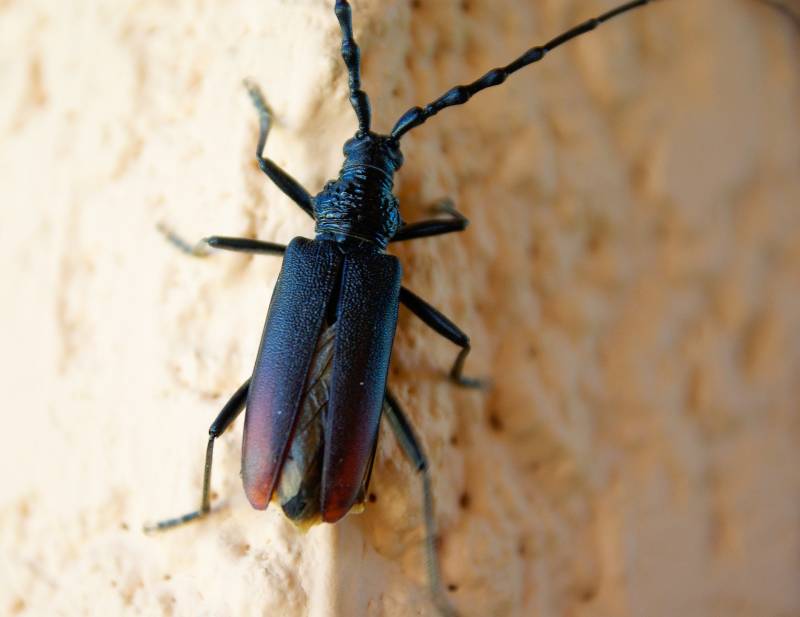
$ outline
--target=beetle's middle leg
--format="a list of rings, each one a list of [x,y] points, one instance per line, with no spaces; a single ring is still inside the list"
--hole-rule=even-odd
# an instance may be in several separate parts
[[[182,525],[206,516],[211,512],[210,501],[210,483],[212,466],[214,441],[228,428],[239,415],[245,406],[250,382],[249,378],[237,390],[223,408],[209,429],[209,438],[206,451],[201,504],[199,509],[180,516],[160,521],[154,524],[145,525],[145,532],[161,531]]]
[[[468,226],[469,222],[467,218],[455,208],[453,201],[449,198],[444,198],[434,203],[430,208],[433,212],[451,215],[448,219],[441,218],[429,219],[402,226],[389,242],[396,242],[434,236],[463,231]]]
[[[174,247],[187,255],[195,257],[207,257],[213,253],[212,249],[216,249],[255,254],[283,255],[286,249],[286,245],[247,238],[241,238],[222,236],[212,236],[204,238],[196,243],[192,243],[186,240],[163,223],[158,223],[157,228]]]
[[[401,287],[399,301],[416,315],[427,325],[436,332],[457,345],[461,348],[449,374],[450,379],[460,385],[466,387],[480,388],[486,385],[484,381],[463,376],[464,363],[471,348],[469,337],[442,313],[405,287]]]
[[[424,520],[425,524],[425,539],[426,561],[430,588],[435,604],[444,617],[455,617],[456,613],[446,596],[442,587],[441,574],[436,545],[437,538],[432,490],[428,462],[418,438],[396,399],[387,388],[385,395],[385,416],[402,450],[420,475],[422,482]]]

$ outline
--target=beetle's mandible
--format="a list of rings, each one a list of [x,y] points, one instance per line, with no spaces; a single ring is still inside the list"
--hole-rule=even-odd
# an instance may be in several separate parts
[[[358,121],[358,131],[344,146],[345,160],[337,178],[327,183],[315,197],[263,154],[271,117],[260,90],[250,82],[246,84],[261,121],[256,155],[261,170],[316,222],[316,239],[296,238],[287,246],[250,239],[214,236],[205,239],[199,249],[190,247],[176,235],[164,230],[172,242],[190,254],[202,254],[208,248],[285,256],[270,305],[253,373],[232,396],[210,427],[200,509],[150,526],[148,530],[171,528],[205,516],[211,511],[209,490],[214,442],[246,407],[242,460],[242,478],[248,499],[254,508],[263,509],[276,500],[289,518],[300,525],[337,521],[364,500],[376,449],[379,420],[384,416],[422,479],[428,577],[432,596],[442,615],[455,614],[442,587],[436,549],[433,503],[427,462],[420,442],[386,384],[399,304],[403,304],[431,328],[461,348],[450,371],[450,379],[463,386],[480,386],[480,382],[463,376],[463,366],[470,348],[469,338],[453,322],[402,285],[399,260],[385,252],[388,243],[463,231],[468,221],[446,200],[437,209],[448,216],[404,225],[393,189],[393,176],[404,162],[399,143],[404,135],[445,108],[466,103],[476,92],[503,83],[512,73],[545,57],[548,52],[614,17],[653,0],[633,0],[566,31],[545,44],[531,48],[509,64],[489,71],[472,83],[455,87],[424,107],[413,107],[401,116],[388,135],[372,133],[370,102],[360,83],[360,52],[353,36],[350,6],[346,0],[335,0],[335,11],[342,33],[341,53],[349,75],[349,97]]]

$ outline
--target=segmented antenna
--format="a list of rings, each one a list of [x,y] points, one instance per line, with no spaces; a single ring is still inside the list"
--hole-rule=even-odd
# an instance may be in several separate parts
[[[594,29],[602,23],[630,10],[645,5],[654,0],[633,0],[568,30],[542,46],[533,47],[505,67],[491,69],[479,79],[467,85],[458,85],[449,90],[443,95],[423,108],[413,107],[403,114],[392,129],[391,136],[397,140],[410,130],[422,124],[428,119],[447,107],[464,104],[477,92],[503,83],[509,75],[528,65],[540,60],[549,52],[570,40]]]
[[[800,28],[800,13],[796,13],[788,6],[777,0],[759,0],[759,1],[787,17],[791,20],[796,28]]]
[[[358,119],[360,133],[365,133],[370,130],[371,112],[368,95],[360,87],[360,50],[353,36],[351,8],[347,0],[336,0],[335,13],[340,24],[342,35],[341,54],[348,70],[349,80],[350,100]]]

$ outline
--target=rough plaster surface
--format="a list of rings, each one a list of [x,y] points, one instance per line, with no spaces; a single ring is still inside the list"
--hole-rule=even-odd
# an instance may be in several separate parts
[[[448,110],[406,138],[398,191],[407,221],[425,216],[425,203],[449,194],[473,223],[465,234],[397,246],[409,286],[437,304],[473,336],[469,372],[491,378],[495,386],[485,394],[455,389],[441,377],[456,351],[403,311],[390,379],[425,442],[433,468],[445,577],[464,616],[671,616],[786,617],[800,614],[800,178],[800,38],[787,19],[749,0],[666,0],[605,27],[459,109]],[[273,509],[257,513],[246,504],[239,481],[240,424],[218,443],[213,486],[227,506],[210,521],[151,538],[141,533],[143,522],[185,511],[198,503],[206,429],[221,405],[251,368],[279,260],[230,255],[195,261],[173,252],[154,230],[164,220],[192,238],[219,232],[279,241],[313,233],[311,223],[257,171],[253,159],[257,123],[240,83],[246,75],[261,83],[278,119],[266,151],[314,192],[338,170],[341,145],[354,129],[330,2],[67,2],[0,1],[0,162],[3,365],[0,374],[4,438],[0,453],[0,613],[6,615],[433,616],[424,586],[418,485],[389,433],[383,429],[367,512],[301,534]],[[612,3],[604,0],[422,2],[356,0],[354,17],[377,129],[385,131],[408,106],[425,102]]]

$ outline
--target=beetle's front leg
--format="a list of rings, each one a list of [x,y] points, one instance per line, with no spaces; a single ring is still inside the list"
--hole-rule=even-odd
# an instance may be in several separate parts
[[[283,255],[286,249],[285,245],[246,238],[240,238],[220,236],[212,236],[204,238],[196,243],[192,243],[187,241],[163,223],[158,223],[157,228],[174,247],[187,255],[195,257],[206,257],[214,253],[212,249],[226,250],[256,254]]]
[[[481,388],[487,385],[483,380],[465,377],[463,373],[464,363],[471,348],[469,337],[442,313],[405,287],[401,287],[399,300],[403,304],[433,330],[457,345],[461,348],[449,374],[450,379],[462,387]]]
[[[180,516],[160,521],[154,524],[144,525],[144,532],[161,531],[182,525],[206,516],[211,512],[210,501],[210,484],[213,456],[213,443],[233,422],[245,407],[250,382],[249,378],[237,390],[223,408],[209,429],[209,440],[207,445],[205,461],[201,504],[199,509]]]
[[[250,80],[245,80],[244,84],[247,90],[259,116],[259,137],[256,152],[257,160],[260,168],[275,184],[281,191],[289,197],[312,218],[314,218],[312,197],[301,184],[271,160],[263,156],[263,152],[269,130],[271,126],[271,113],[258,86]]]
[[[385,409],[386,417],[399,444],[404,453],[419,474],[422,482],[426,559],[430,590],[435,604],[444,617],[456,617],[457,613],[449,601],[442,586],[440,566],[437,551],[437,538],[433,497],[427,459],[418,438],[396,399],[387,388],[385,395],[386,404]]]
[[[468,226],[469,222],[467,218],[456,209],[451,198],[444,198],[434,203],[430,209],[435,213],[445,213],[450,215],[450,219],[430,219],[406,225],[401,228],[389,242],[396,242],[463,231]]]

